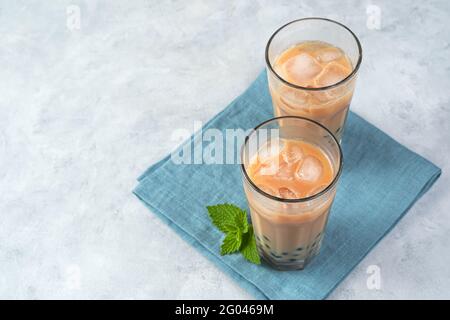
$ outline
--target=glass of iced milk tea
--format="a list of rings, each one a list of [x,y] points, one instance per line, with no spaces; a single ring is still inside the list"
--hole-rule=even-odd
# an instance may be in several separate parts
[[[271,36],[266,47],[266,59],[269,87],[272,97],[275,116],[296,115],[316,120],[325,126],[341,141],[343,131],[353,92],[358,71],[362,58],[362,50],[358,39],[352,31],[342,24],[328,19],[318,18],[307,18],[293,21],[280,28]]]
[[[330,209],[334,199],[336,187],[342,168],[342,153],[338,141],[329,130],[317,122],[302,117],[286,116],[271,119],[259,125],[246,137],[241,154],[243,183],[249,206],[258,249],[261,256],[272,266],[281,270],[293,270],[302,269],[319,252]]]

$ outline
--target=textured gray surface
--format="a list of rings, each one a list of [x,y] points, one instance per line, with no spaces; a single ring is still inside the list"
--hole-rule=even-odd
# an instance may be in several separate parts
[[[334,18],[348,25],[359,35],[364,49],[364,59],[352,109],[413,150],[425,156],[443,169],[443,175],[434,186],[331,295],[331,299],[368,298],[450,298],[450,292],[450,192],[448,187],[450,180],[450,103],[449,98],[450,76],[450,6],[448,1],[314,1],[256,1],[172,1],[46,1],[0,1],[0,298],[223,298],[238,299],[251,297],[150,213],[131,193],[140,173],[175,147],[176,143],[168,139],[174,127],[192,129],[193,120],[206,121],[219,111],[254,79],[264,66],[263,50],[270,33],[284,23],[298,17],[321,16]],[[377,265],[381,272],[381,290],[370,290],[367,286],[367,267]],[[381,14],[379,31],[371,22],[378,8]],[[79,7],[81,23],[79,30],[73,19]]]

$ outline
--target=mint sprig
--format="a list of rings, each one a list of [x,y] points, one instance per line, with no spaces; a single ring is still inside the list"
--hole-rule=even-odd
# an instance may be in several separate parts
[[[208,213],[213,224],[221,231],[225,234],[221,247],[220,255],[231,254],[239,251],[244,257],[244,258],[253,263],[260,264],[260,258],[257,250],[253,227],[247,220],[247,215],[245,211],[234,205],[225,203],[212,206],[207,206]]]
[[[249,227],[249,231],[245,234],[244,235],[240,251],[245,258],[249,261],[256,264],[260,264],[260,259],[256,245],[256,241],[255,240],[253,227],[251,224]]]

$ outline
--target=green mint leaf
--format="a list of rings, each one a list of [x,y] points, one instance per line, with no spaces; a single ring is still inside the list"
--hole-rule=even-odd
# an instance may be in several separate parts
[[[248,230],[248,225],[246,212],[238,207],[234,205],[225,203],[212,206],[207,206],[208,213],[214,225],[221,231],[225,233],[232,232],[237,229],[241,230],[241,233],[246,233]]]
[[[238,224],[242,232],[243,233],[247,233],[249,228],[249,224],[248,223],[246,211],[242,210],[240,210],[241,212],[239,213],[238,220]]]
[[[239,251],[240,248],[242,243],[242,233],[238,230],[234,231],[236,232],[231,232],[227,233],[225,237],[221,246],[221,255],[223,255],[233,253]]]
[[[220,253],[223,255],[234,253],[238,251],[249,261],[256,264],[260,264],[261,263],[259,255],[257,250],[253,227],[248,224],[246,212],[235,205],[225,203],[212,206],[207,206],[208,213],[214,225],[226,235],[222,243]]]
[[[245,258],[246,259],[251,262],[255,264],[259,264],[261,263],[257,248],[252,224],[248,227],[248,232],[243,235],[242,244],[240,250],[240,251]]]

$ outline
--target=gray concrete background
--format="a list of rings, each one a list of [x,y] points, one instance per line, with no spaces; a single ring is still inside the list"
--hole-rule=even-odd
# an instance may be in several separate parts
[[[364,58],[352,109],[410,148],[443,168],[443,176],[329,297],[335,299],[450,298],[450,196],[448,171],[450,167],[450,41],[450,5],[448,1],[174,1],[0,1],[0,298],[216,298],[239,299],[252,297],[180,238],[146,209],[131,193],[137,176],[176,146],[168,138],[174,128],[192,129],[193,120],[207,121],[244,90],[264,67],[263,52],[267,39],[276,28],[295,18],[310,16],[330,17],[347,24],[360,37],[364,50]],[[367,287],[368,269],[373,264],[381,270],[381,290],[371,290]]]

